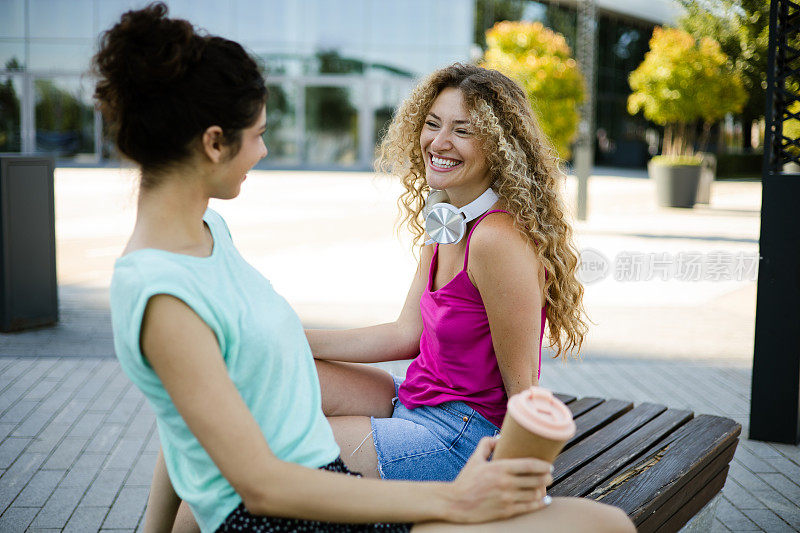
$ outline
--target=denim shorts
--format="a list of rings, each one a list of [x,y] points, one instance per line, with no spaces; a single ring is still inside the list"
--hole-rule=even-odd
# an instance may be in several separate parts
[[[383,479],[426,481],[453,481],[473,452],[481,438],[498,434],[500,430],[480,414],[463,402],[453,401],[434,406],[423,406],[409,410],[397,399],[397,392],[402,379],[393,376],[396,394],[393,400],[394,410],[391,418],[371,418],[373,441],[377,452],[379,473]]]

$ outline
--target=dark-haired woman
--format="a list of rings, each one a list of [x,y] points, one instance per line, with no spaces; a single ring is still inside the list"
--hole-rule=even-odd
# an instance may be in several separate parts
[[[548,464],[534,460],[487,461],[494,444],[486,439],[454,483],[405,483],[360,479],[345,469],[330,427],[321,411],[319,385],[309,347],[297,316],[266,280],[236,252],[223,218],[207,208],[209,198],[235,198],[247,171],[267,153],[261,138],[265,128],[265,85],[255,63],[238,44],[218,37],[198,35],[188,22],[166,18],[167,8],[161,3],[128,13],[104,35],[93,65],[99,78],[95,95],[113,130],[120,151],[140,166],[141,178],[136,225],[121,258],[117,261],[111,288],[111,303],[116,351],[122,368],[145,394],[155,412],[163,451],[155,471],[146,530],[168,530],[178,502],[174,493],[188,503],[202,531],[408,531],[415,521],[414,531],[468,531],[484,526],[464,524],[507,519],[502,528],[599,531],[623,524],[619,511],[580,500],[558,500],[545,508],[542,496],[550,477]]]

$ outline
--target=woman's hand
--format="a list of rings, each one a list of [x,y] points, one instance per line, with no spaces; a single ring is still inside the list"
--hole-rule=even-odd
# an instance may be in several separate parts
[[[497,439],[487,437],[482,439],[471,457],[452,485],[452,500],[447,520],[453,522],[482,522],[506,518],[535,511],[545,506],[546,487],[552,482],[551,464],[538,459],[503,459],[489,462],[488,459],[495,447]]]

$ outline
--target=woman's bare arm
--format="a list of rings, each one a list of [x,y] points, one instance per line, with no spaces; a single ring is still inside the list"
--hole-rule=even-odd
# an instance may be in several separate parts
[[[428,275],[432,253],[431,247],[425,247],[422,251],[420,261],[402,310],[397,320],[393,322],[369,327],[341,330],[305,330],[314,358],[339,361],[368,363],[414,358],[419,352],[419,343],[422,330],[422,320],[419,307],[420,299],[428,283]]]
[[[148,302],[141,335],[143,351],[188,426],[223,474],[242,498],[247,509],[255,514],[344,522],[411,521],[445,520],[463,522],[480,522],[532,511],[543,506],[536,496],[549,477],[549,465],[540,461],[524,459],[486,462],[492,445],[485,441],[453,484],[396,482],[362,479],[304,467],[278,459],[271,451],[260,429],[227,373],[214,333],[185,303],[171,296],[157,295]]]
[[[507,394],[510,396],[538,383],[538,364],[542,298],[540,278],[541,265],[533,248],[513,225],[510,217],[496,216],[485,219],[475,231],[470,245],[469,273],[480,293],[486,309],[496,356]]]

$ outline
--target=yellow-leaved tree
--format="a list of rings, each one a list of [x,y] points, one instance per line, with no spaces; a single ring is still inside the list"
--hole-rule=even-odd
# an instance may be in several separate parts
[[[629,113],[634,114],[641,111],[647,119],[666,127],[662,152],[664,156],[681,159],[694,155],[694,123],[699,120],[703,122],[704,138],[700,143],[702,152],[711,125],[729,113],[739,112],[747,99],[741,78],[734,70],[727,55],[722,52],[718,43],[710,38],[697,39],[680,29],[655,27],[650,43],[650,48],[643,61],[629,77],[629,84],[634,92],[629,96],[627,105]]]
[[[500,71],[517,81],[525,90],[544,131],[562,158],[570,158],[570,144],[576,137],[579,120],[578,108],[584,97],[584,81],[564,37],[539,23],[503,21],[496,24],[486,32],[487,47],[481,66]]]

